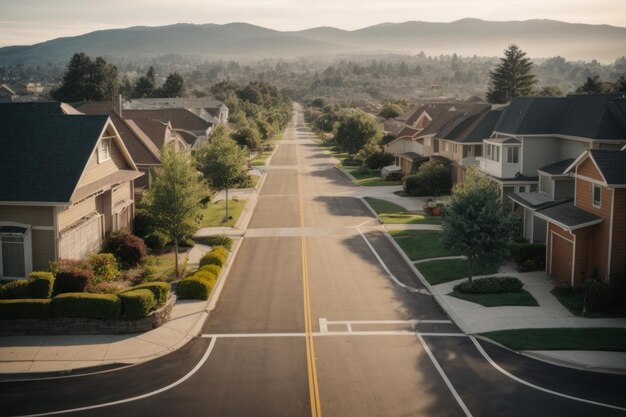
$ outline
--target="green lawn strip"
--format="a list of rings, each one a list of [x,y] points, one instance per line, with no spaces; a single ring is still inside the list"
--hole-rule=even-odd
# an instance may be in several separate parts
[[[413,261],[424,259],[459,255],[458,254],[444,248],[439,240],[442,232],[435,230],[411,230],[407,231],[391,231],[390,233],[409,258]]]
[[[392,224],[441,224],[441,217],[427,216],[422,214],[414,213],[406,211],[404,207],[388,201],[369,197],[364,198],[379,215],[383,223]]]
[[[437,260],[420,263],[415,265],[416,267],[431,285],[435,285],[467,277],[468,273],[468,264],[466,259],[447,259],[445,260]],[[495,273],[498,271],[495,269],[483,270],[479,270],[477,269],[473,272],[474,276],[490,275]]]
[[[256,155],[256,157],[251,161],[251,165],[254,166],[260,166],[265,165],[266,162],[272,153],[272,151],[265,151]]]
[[[581,316],[583,311],[584,297],[583,293],[580,291],[574,291],[570,289],[564,289],[554,288],[551,292],[563,306],[567,308],[571,313],[577,316]]]
[[[534,297],[524,289],[517,292],[502,293],[482,294],[470,293],[452,292],[447,295],[485,306],[485,307],[508,306],[537,306],[539,305]]]
[[[626,352],[626,329],[622,328],[543,328],[541,329],[526,329],[506,330],[483,333],[481,335],[517,351],[524,350],[590,350]]]
[[[350,173],[356,180],[354,184],[361,186],[382,186],[401,185],[403,181],[399,180],[388,181],[381,177],[379,171],[363,171],[361,167],[355,166],[343,166],[343,169]]]
[[[206,208],[201,209],[201,213],[202,219],[199,224],[199,228],[208,227],[231,227],[235,225],[245,206],[245,201],[237,200],[230,200],[229,205],[229,214],[232,218],[225,222],[224,223],[225,209],[225,200],[222,200],[216,203],[209,203]]]

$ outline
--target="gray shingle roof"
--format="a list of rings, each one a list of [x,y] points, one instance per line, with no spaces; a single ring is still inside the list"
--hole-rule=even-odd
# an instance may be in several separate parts
[[[626,151],[614,150],[606,150],[592,149],[590,152],[599,169],[609,185],[626,185]]]
[[[549,207],[538,211],[538,215],[565,227],[569,229],[575,229],[587,225],[591,225],[600,223],[604,220],[600,217],[592,214],[580,209],[574,205],[574,201],[570,200],[561,204]]]
[[[494,128],[502,113],[503,108],[488,110],[480,108],[477,113],[473,113],[457,121],[452,123],[445,127],[439,132],[436,137],[462,143],[481,143],[485,138],[489,138],[493,132]]]
[[[0,201],[59,202],[69,202],[91,154],[109,117],[102,115],[66,115],[62,113],[59,102],[31,102],[29,103],[0,103],[0,179]]]
[[[519,135],[525,135],[555,134],[596,139],[609,139],[622,140],[626,139],[626,99],[624,93],[609,94],[575,95],[564,97],[518,97],[514,99],[502,115],[495,129],[497,132]]]
[[[564,175],[565,171],[574,161],[574,159],[567,159],[558,161],[539,168],[538,171],[541,171],[550,175]]]

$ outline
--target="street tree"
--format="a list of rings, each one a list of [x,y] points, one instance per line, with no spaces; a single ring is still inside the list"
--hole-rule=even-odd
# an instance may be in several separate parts
[[[355,154],[367,144],[371,142],[375,142],[379,140],[382,135],[380,127],[374,117],[366,113],[361,110],[357,110],[340,122],[335,139],[338,145],[343,149],[350,154]]]
[[[449,205],[443,207],[443,231],[441,241],[445,247],[466,257],[468,262],[468,278],[471,283],[475,268],[499,267],[507,258],[508,254],[507,244],[516,228],[517,216],[505,210],[498,197],[498,187],[494,182],[474,167],[470,167],[466,172],[464,181],[454,186],[452,197]]]
[[[51,91],[51,96],[56,100],[69,102],[88,101],[97,101],[112,100],[119,89],[118,74],[117,68],[113,65],[106,62],[102,57],[97,57],[94,61],[84,53],[75,53],[72,57],[69,62],[61,84],[56,90]]]
[[[144,198],[149,211],[155,219],[157,227],[167,233],[174,243],[176,276],[179,277],[178,242],[194,232],[197,226],[196,218],[200,210],[200,201],[205,187],[189,153],[177,151],[172,144],[166,144],[161,151],[161,166],[154,168],[154,177],[151,187]]]
[[[217,136],[213,135],[208,143],[203,146],[198,152],[197,159],[198,165],[208,184],[212,189],[217,191],[224,190],[226,195],[226,206],[225,220],[229,219],[229,201],[228,194],[229,188],[234,187],[248,176],[246,164],[246,152],[238,146],[236,142],[225,135],[221,134]]]
[[[183,77],[175,72],[169,74],[165,82],[161,88],[157,90],[158,96],[165,97],[181,97],[185,92],[185,87]]]
[[[238,145],[247,147],[251,152],[257,151],[261,145],[261,141],[259,133],[255,128],[248,126],[237,129],[233,134],[232,132],[231,138],[236,141]]]
[[[492,103],[503,103],[510,102],[514,97],[531,94],[533,85],[536,83],[536,77],[532,73],[533,63],[526,56],[526,52],[522,51],[517,45],[511,44],[504,52],[504,57],[500,58],[500,62],[494,70],[490,72],[490,84],[487,96],[487,100]]]

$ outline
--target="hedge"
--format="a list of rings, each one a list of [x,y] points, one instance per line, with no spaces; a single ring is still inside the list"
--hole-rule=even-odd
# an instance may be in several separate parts
[[[522,289],[523,283],[518,278],[510,277],[490,277],[484,278],[475,279],[471,282],[465,281],[454,286],[454,292],[481,294],[490,293],[501,293],[516,292]]]
[[[211,253],[216,254],[225,258],[227,258],[229,254],[229,250],[227,249],[223,246],[214,246],[210,252]]]
[[[29,298],[28,291],[29,293],[29,282],[26,280],[16,280],[5,284],[0,287],[0,299],[24,299]]]
[[[29,297],[39,299],[48,298],[51,296],[55,280],[54,275],[50,272],[44,272],[34,271],[29,274],[28,289]]]
[[[51,317],[51,300],[48,298],[44,299],[24,299],[0,300],[0,319],[46,319]]]
[[[199,278],[191,277],[183,280],[179,282],[176,288],[176,292],[179,299],[190,299],[207,300],[211,292],[213,285],[207,280]]]
[[[53,293],[55,294],[84,292],[91,284],[93,279],[93,272],[87,269],[83,269],[78,267],[72,267],[74,268],[59,271],[56,276],[54,283]]]
[[[210,246],[224,246],[227,250],[231,250],[233,242],[232,238],[222,235],[216,236],[211,236],[195,239],[200,243]]]
[[[55,316],[62,317],[75,317],[99,319],[116,319],[120,316],[122,304],[120,299],[117,295],[109,294],[79,293],[65,293],[52,298],[51,304],[52,311]]]
[[[157,308],[163,307],[167,301],[169,295],[170,289],[170,284],[163,282],[150,282],[135,286],[127,290],[122,292],[123,293],[140,289],[146,289],[152,292],[157,303]]]
[[[146,317],[148,313],[156,307],[157,303],[153,292],[149,289],[135,289],[118,294],[123,306],[123,317],[130,320],[140,319]]]
[[[222,268],[220,266],[213,264],[208,264],[210,265],[205,265],[199,268],[198,271],[206,271],[211,273],[218,277],[221,272]]]
[[[212,285],[215,285],[217,278],[212,272],[206,271],[198,271],[193,274],[190,276],[196,278],[205,279],[211,282]]]
[[[228,250],[221,246],[215,246],[211,251],[207,253],[201,258],[199,262],[199,266],[202,267],[206,265],[216,265],[220,267],[224,265],[228,256]]]

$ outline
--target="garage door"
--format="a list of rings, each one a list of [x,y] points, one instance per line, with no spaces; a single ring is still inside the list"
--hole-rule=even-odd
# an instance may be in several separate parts
[[[557,234],[552,233],[552,239],[551,270],[550,275],[559,279],[571,285],[572,272],[573,250],[573,243]]]
[[[102,215],[95,215],[83,223],[63,233],[60,238],[59,247],[59,257],[63,259],[81,259],[98,251],[102,243]]]

